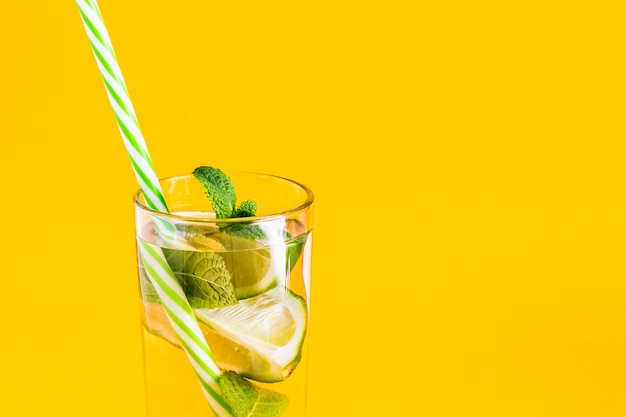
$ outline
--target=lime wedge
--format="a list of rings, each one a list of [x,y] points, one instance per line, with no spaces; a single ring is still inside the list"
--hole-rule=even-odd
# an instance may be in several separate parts
[[[261,294],[283,282],[286,274],[286,248],[282,241],[268,245],[268,241],[261,241],[249,238],[226,235],[220,239],[226,250],[221,253],[230,274],[236,297],[241,300]]]
[[[277,287],[257,296],[242,300],[236,305],[213,309],[195,309],[196,315],[203,326],[207,342],[220,368],[233,371],[248,378],[263,382],[275,382],[284,380],[293,372],[300,360],[307,322],[307,313],[304,299],[285,288]]]

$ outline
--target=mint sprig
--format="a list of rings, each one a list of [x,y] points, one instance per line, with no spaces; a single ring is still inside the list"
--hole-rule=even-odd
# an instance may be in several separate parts
[[[207,166],[202,166],[195,169],[192,174],[203,186],[206,194],[209,199],[216,214],[216,218],[232,218],[255,217],[257,209],[257,203],[253,200],[245,200],[236,208],[236,195],[234,185],[232,181],[224,172],[219,169]],[[257,225],[237,223],[239,224],[233,224],[222,223],[217,225],[230,235],[234,236],[257,240],[261,240],[266,237],[263,231]]]
[[[222,374],[219,380],[219,383],[225,402],[231,406],[233,417],[274,417],[281,416],[289,404],[289,399],[283,394],[260,387],[243,378],[234,372],[228,371]]]
[[[238,217],[251,217],[255,216],[257,209],[257,203],[252,200],[247,200],[242,202],[238,208],[234,211],[231,217],[235,218]]]
[[[236,209],[236,195],[234,186],[231,179],[224,172],[219,169],[207,166],[202,166],[195,169],[192,174],[203,186],[206,194],[209,199],[216,214],[216,218],[254,217],[257,209],[257,204],[252,200],[243,201],[240,206]]]
[[[164,248],[163,251],[167,261],[178,280],[192,308],[217,308],[232,305],[237,303],[231,278],[223,258],[214,252],[202,252],[178,250],[173,250]]]

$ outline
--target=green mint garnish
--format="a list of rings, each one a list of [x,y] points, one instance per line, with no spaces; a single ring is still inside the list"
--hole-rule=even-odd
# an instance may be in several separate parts
[[[220,170],[212,167],[203,166],[195,169],[192,174],[203,186],[207,195],[211,202],[217,218],[230,218],[235,210],[236,198],[235,190],[231,179]]]
[[[247,200],[242,203],[239,208],[235,208],[236,204],[236,195],[234,186],[231,179],[219,169],[206,166],[202,166],[195,169],[192,174],[203,186],[215,212],[217,218],[250,217],[256,215],[257,206],[255,202],[251,200]]]
[[[247,200],[242,202],[238,208],[233,212],[232,216],[233,218],[238,217],[250,217],[255,216],[257,209],[257,203],[252,200]]]
[[[236,195],[234,185],[229,177],[219,169],[206,166],[202,166],[195,169],[192,174],[201,183],[204,188],[205,192],[211,203],[217,218],[235,218],[252,217],[256,215],[257,207],[257,203],[252,200],[245,200],[236,209]],[[229,234],[233,236],[257,240],[265,239],[265,233],[258,226],[240,223],[236,224],[229,224],[223,223],[218,225]]]
[[[184,292],[192,308],[217,308],[235,304],[237,301],[229,272],[223,259],[219,254],[211,252],[203,252],[163,249],[167,261],[179,281]]]
[[[256,225],[246,224],[233,224],[224,229],[231,236],[249,239],[256,240],[262,240],[266,238],[265,234],[260,227]]]
[[[288,398],[283,394],[266,389],[257,386],[232,371],[222,373],[219,383],[225,402],[231,406],[233,417],[276,417],[282,415],[289,403]]]

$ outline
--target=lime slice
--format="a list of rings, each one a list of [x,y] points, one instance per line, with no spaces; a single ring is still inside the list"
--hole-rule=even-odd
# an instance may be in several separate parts
[[[277,382],[286,379],[294,370],[298,364],[302,353],[302,346],[306,331],[307,313],[304,299],[289,290],[279,287],[258,296],[242,300],[236,305],[215,309],[194,309],[202,330],[218,365],[224,370],[232,370],[243,376],[262,382]],[[181,348],[180,343],[169,322],[161,304],[142,303],[144,324],[149,332],[162,337],[174,346]]]
[[[292,271],[301,255],[304,245],[306,241],[307,235],[301,235],[287,243],[287,254],[286,258],[287,264],[287,270]],[[286,237],[290,238],[291,234],[286,231]]]
[[[283,282],[286,274],[286,249],[283,241],[266,246],[267,242],[243,237],[225,236],[220,240],[227,251],[221,253],[231,277],[237,299],[244,299],[261,294]]]
[[[307,322],[307,313],[304,299],[285,288],[277,287],[257,296],[242,300],[236,305],[215,309],[195,309],[196,315],[202,324],[208,344],[220,368],[233,371],[248,378],[263,382],[275,382],[284,380],[292,373],[300,360]]]

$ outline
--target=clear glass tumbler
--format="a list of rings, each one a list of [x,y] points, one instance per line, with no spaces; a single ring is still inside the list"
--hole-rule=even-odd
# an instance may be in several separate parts
[[[307,354],[307,329],[310,321],[311,253],[313,218],[313,194],[306,186],[287,179],[269,175],[250,173],[227,173],[235,187],[238,201],[255,200],[258,207],[255,217],[217,218],[201,184],[191,175],[163,179],[161,185],[170,213],[160,213],[147,208],[141,191],[135,197],[136,237],[161,247],[170,266],[176,275],[192,307],[212,353],[222,372],[246,381],[261,392],[259,403],[270,398],[272,415],[288,417],[305,417],[306,411]],[[213,415],[190,364],[166,316],[163,308],[138,255],[138,263],[147,417],[196,417]],[[160,222],[176,232],[176,239],[163,240],[156,231]],[[223,297],[227,306],[209,309],[206,302],[209,297]],[[258,404],[246,404],[235,404],[234,410],[245,410]]]

